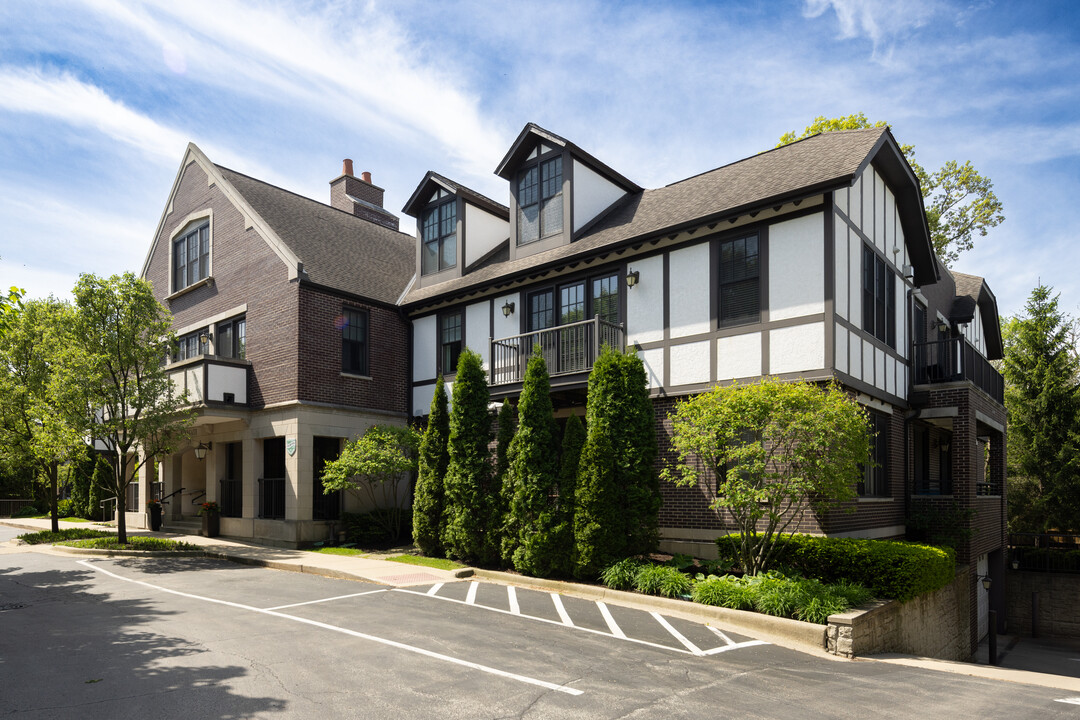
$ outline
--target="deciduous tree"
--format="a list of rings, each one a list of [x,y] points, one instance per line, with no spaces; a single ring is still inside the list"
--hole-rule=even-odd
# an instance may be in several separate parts
[[[947,267],[955,263],[961,253],[974,247],[973,235],[985,236],[988,230],[1004,221],[1002,204],[994,192],[991,180],[983,176],[967,161],[961,164],[954,160],[947,161],[941,168],[933,172],[928,172],[916,162],[914,146],[909,144],[900,146],[919,179],[926,211],[927,220],[935,250],[939,258]],[[793,130],[781,136],[778,147],[812,135],[825,132],[887,126],[885,121],[871,123],[862,112],[837,118],[818,117],[798,136]]]
[[[754,384],[719,387],[680,402],[669,416],[672,423],[671,442],[679,460],[663,468],[662,477],[679,485],[693,486],[707,482],[716,482],[712,507],[730,516],[740,537],[738,552],[744,571],[753,575],[767,569],[775,558],[778,538],[790,528],[794,533],[807,509],[823,511],[855,496],[855,487],[862,474],[863,464],[869,461],[869,428],[866,414],[855,401],[836,384],[823,387],[804,382],[784,382],[768,378]]]

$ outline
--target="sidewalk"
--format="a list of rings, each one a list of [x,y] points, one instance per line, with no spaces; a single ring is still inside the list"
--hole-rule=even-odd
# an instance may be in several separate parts
[[[407,586],[456,581],[461,578],[455,572],[394,562],[371,557],[336,555],[271,547],[235,540],[138,529],[129,531],[129,535],[166,538],[184,542],[197,546],[208,555],[240,563],[290,571],[307,573],[342,579],[350,579],[394,586]],[[51,530],[51,521],[46,519],[21,518],[0,520],[1,525],[34,531]],[[73,523],[60,521],[60,529],[90,529],[115,531],[115,527],[96,523]],[[102,554],[104,553],[57,547],[62,552],[73,552],[77,554]]]

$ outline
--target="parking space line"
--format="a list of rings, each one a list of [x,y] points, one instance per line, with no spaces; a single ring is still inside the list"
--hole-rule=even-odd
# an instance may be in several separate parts
[[[727,645],[734,645],[735,643],[725,634],[717,628],[711,625],[706,625],[706,627],[723,640],[724,640]]]
[[[696,646],[671,625],[665,618],[655,611],[649,613],[677,640],[686,647],[689,651],[695,655],[700,656],[704,655],[701,649]]]
[[[563,624],[570,627],[574,627],[574,624],[564,607],[559,594],[555,593],[550,593],[556,610]]]
[[[546,618],[528,615],[518,615],[517,617],[543,623],[565,627],[578,631],[585,632],[606,637],[614,637],[611,633],[571,624],[567,625],[562,622]],[[625,636],[619,639],[667,651],[685,654],[691,654],[685,649]],[[511,615],[510,611],[475,603],[472,607],[507,615]],[[424,597],[428,597],[427,593],[403,588],[392,588],[391,592],[400,592]],[[431,597],[438,600],[461,604],[468,604],[464,601],[437,595]]]
[[[515,587],[511,585],[507,585],[507,591],[509,606],[511,614],[520,615],[520,609],[517,598]]]
[[[465,603],[470,605],[474,605],[478,587],[478,583],[473,580],[470,584],[465,602]]]
[[[599,609],[612,635],[621,639],[626,639],[627,637],[615,621],[607,607],[606,604],[601,601],[596,601],[596,605]]]
[[[263,609],[267,610],[277,610],[306,605],[314,604],[355,597],[379,593],[386,592],[386,589],[379,589],[370,591],[315,600],[290,604],[277,606]]]
[[[444,583],[437,583],[428,590],[427,595],[436,595],[441,588],[443,587]]]
[[[183,592],[122,576],[100,567],[96,563],[83,560],[77,563],[116,579],[166,593],[201,601],[293,621],[381,644],[479,671],[570,695],[578,696],[583,694],[582,690],[525,676],[434,652],[418,647],[317,621],[220,599]]]
[[[742,648],[769,644],[768,642],[760,640],[752,640],[748,641],[722,646],[703,652],[702,655],[709,656],[728,651]]]

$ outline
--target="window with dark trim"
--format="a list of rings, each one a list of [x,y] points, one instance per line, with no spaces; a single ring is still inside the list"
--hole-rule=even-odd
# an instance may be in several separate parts
[[[759,244],[757,234],[725,241],[720,244],[719,292],[719,323],[721,327],[727,327],[760,321],[760,279]]]
[[[369,375],[369,343],[368,339],[369,317],[367,311],[346,309],[342,313],[342,372],[365,376]]]
[[[225,517],[242,517],[243,496],[242,489],[242,469],[243,455],[241,442],[224,443],[226,466],[225,473],[226,477],[220,480],[221,491],[220,495],[221,503],[221,514]]]
[[[457,210],[456,198],[452,198],[448,201],[442,202],[423,213],[421,225],[422,229],[422,274],[430,274],[442,271],[456,266],[457,246],[456,238]]]
[[[181,290],[209,276],[209,222],[205,222],[176,239],[173,243],[173,293]]]
[[[215,352],[218,356],[239,359],[246,359],[246,320],[244,316],[217,323],[215,335]]]
[[[263,477],[259,479],[259,517],[266,519],[283,519],[285,515],[285,485],[287,472],[286,465],[286,439],[281,437],[263,439]]]
[[[322,476],[326,463],[337,459],[340,454],[341,441],[337,438],[315,436],[313,440],[313,520],[335,520],[339,518],[341,502],[341,490],[334,491],[328,494],[324,492]]]
[[[176,350],[173,357],[174,361],[180,361],[189,359],[206,354],[207,345],[201,340],[207,337],[207,329],[204,328],[199,330],[186,334],[178,338]]]
[[[873,411],[868,412],[871,435],[871,454],[870,458],[872,462],[864,465],[863,480],[858,485],[858,495],[865,497],[880,497],[889,495],[887,476],[888,462],[889,419],[886,415]]]
[[[896,309],[895,274],[883,259],[874,252],[867,244],[863,246],[863,329],[892,348],[896,347]]]
[[[518,175],[517,194],[518,211],[517,216],[517,245],[523,245],[563,232],[563,184],[562,155],[550,159],[537,163],[523,169]]]
[[[438,320],[439,334],[439,372],[446,374],[451,374],[455,372],[459,357],[463,348],[463,314],[461,310],[440,315]]]

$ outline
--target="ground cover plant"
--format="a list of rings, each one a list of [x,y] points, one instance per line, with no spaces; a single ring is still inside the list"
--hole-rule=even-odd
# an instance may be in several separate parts
[[[99,538],[116,537],[112,532],[79,528],[72,528],[55,531],[42,531],[20,535],[19,539],[25,543],[33,545],[40,544],[50,544],[75,540]]]
[[[57,543],[62,545],[81,548],[108,550],[130,550],[168,552],[193,551],[200,549],[196,546],[189,543],[162,538],[138,536],[129,536],[126,543],[120,543],[118,537],[110,533],[108,537],[91,538],[80,540],[74,540]]]

